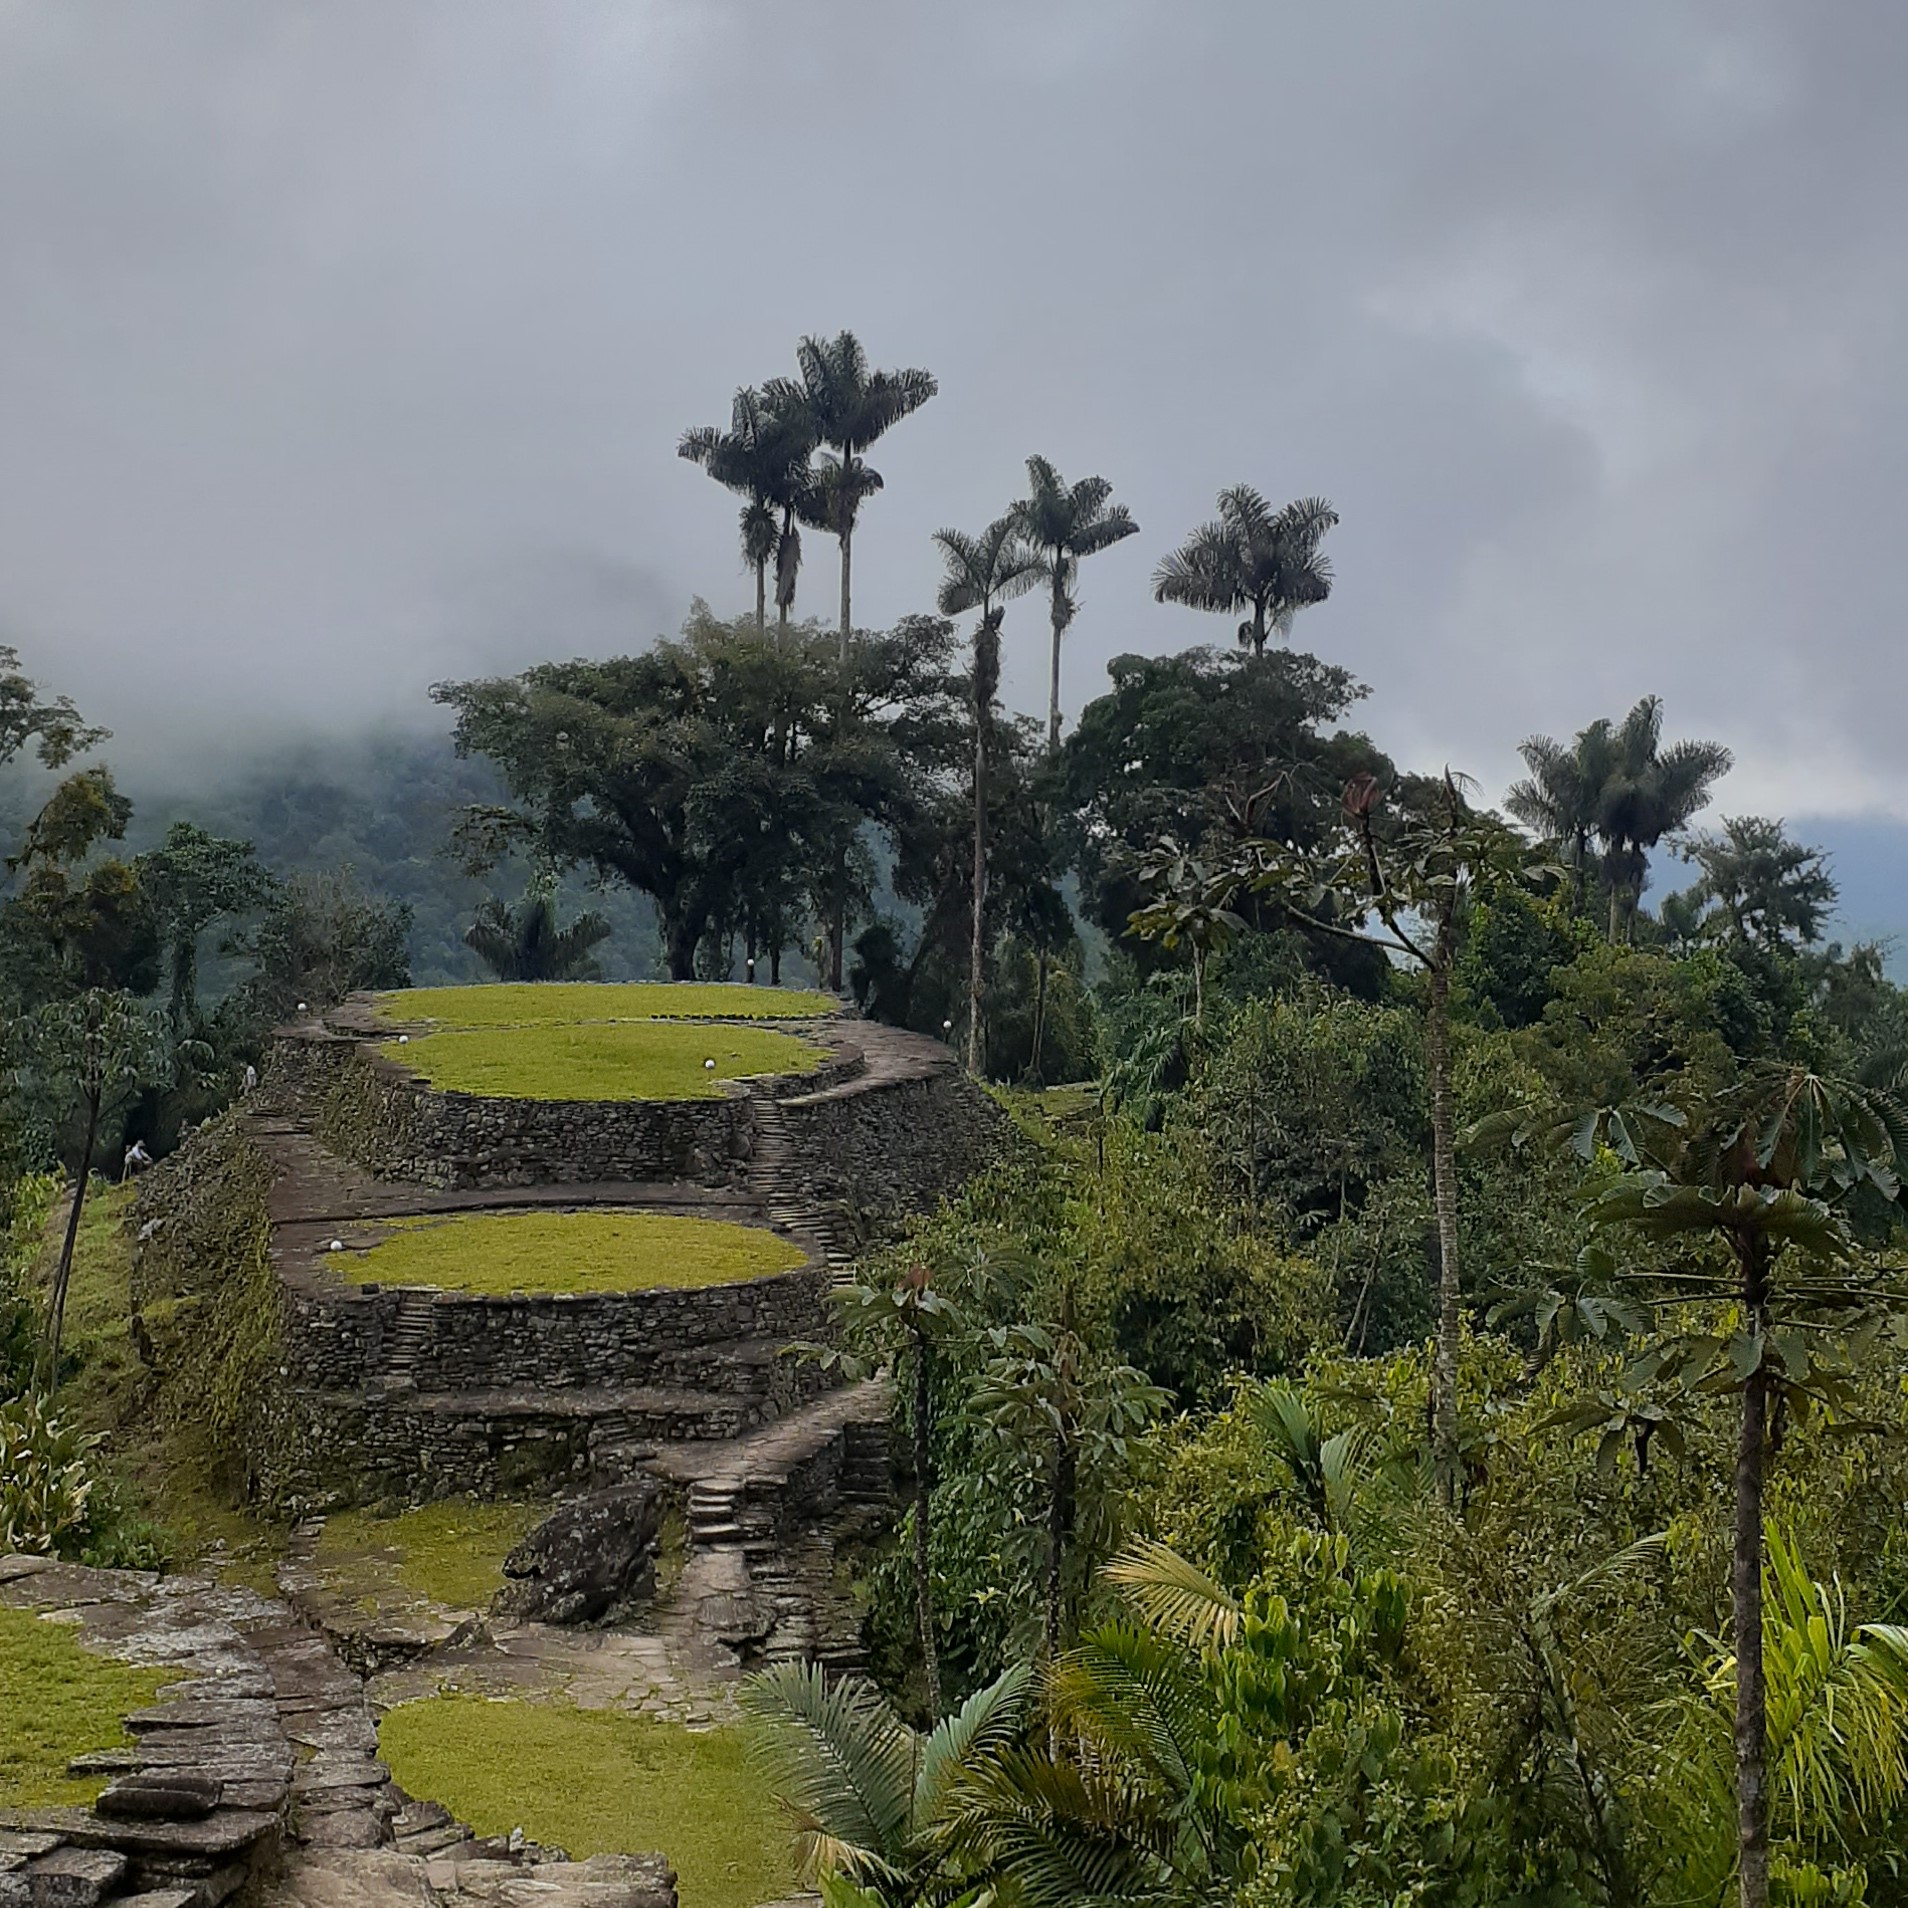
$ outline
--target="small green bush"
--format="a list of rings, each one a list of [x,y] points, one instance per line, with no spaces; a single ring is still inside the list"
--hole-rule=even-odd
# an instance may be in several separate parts
[[[87,1459],[100,1440],[83,1436],[76,1428],[56,1418],[41,1395],[30,1392],[0,1407],[0,1552],[15,1551],[36,1555],[76,1555],[83,1546],[91,1523],[95,1481]]]

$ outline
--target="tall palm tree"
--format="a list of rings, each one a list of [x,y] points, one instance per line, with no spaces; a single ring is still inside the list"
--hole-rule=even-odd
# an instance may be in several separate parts
[[[840,548],[840,639],[842,668],[846,671],[850,639],[852,540],[862,502],[882,486],[880,474],[867,464],[863,454],[891,427],[929,401],[938,392],[937,380],[925,370],[872,371],[864,348],[852,332],[842,331],[831,340],[805,336],[797,346],[798,381],[774,380],[767,389],[772,405],[782,414],[805,419],[815,441],[828,446],[806,500],[811,523],[835,536]]]
[[[973,637],[972,697],[975,727],[973,785],[973,855],[967,1053],[969,1071],[977,1075],[981,1071],[988,745],[1000,675],[1000,634],[1007,600],[1029,589],[1039,574],[1040,558],[1027,546],[1013,517],[1003,515],[977,537],[947,528],[934,533],[946,566],[937,601],[942,615],[955,616],[976,608],[981,612]]]
[[[863,455],[887,430],[926,403],[939,389],[933,375],[922,369],[874,371],[859,340],[845,329],[831,340],[805,336],[797,346],[798,380],[773,380],[766,391],[777,412],[804,419],[815,441],[828,446],[799,502],[805,520],[835,536],[840,552],[839,648],[841,720],[846,725],[850,699],[852,542],[861,504],[882,486],[882,478]],[[838,991],[841,986],[848,900],[847,841],[837,849],[831,888],[827,943],[827,985]]]
[[[1731,767],[1731,752],[1721,744],[1698,741],[1662,746],[1662,709],[1659,697],[1641,698],[1619,725],[1603,717],[1581,729],[1569,745],[1541,735],[1528,738],[1519,748],[1530,774],[1509,790],[1505,804],[1512,816],[1563,851],[1571,868],[1576,905],[1582,907],[1593,838],[1602,845],[1601,867],[1609,889],[1609,935],[1612,940],[1629,940],[1648,870],[1648,856],[1664,839],[1680,832],[1711,799],[1712,785]]]
[[[1728,771],[1733,759],[1727,747],[1714,742],[1680,742],[1663,749],[1661,699],[1651,696],[1640,700],[1610,737],[1610,765],[1597,791],[1597,833],[1604,845],[1604,868],[1610,884],[1610,939],[1629,940],[1647,874],[1649,853],[1667,837],[1680,832],[1711,799],[1712,784]]]
[[[1530,736],[1518,749],[1530,773],[1507,792],[1505,805],[1512,817],[1562,853],[1571,872],[1573,911],[1580,912],[1584,904],[1592,838],[1596,833],[1600,789],[1608,774],[1611,722],[1601,718],[1580,732],[1570,745],[1542,735]]]
[[[1243,484],[1219,493],[1217,520],[1203,525],[1158,565],[1154,575],[1155,599],[1222,614],[1250,611],[1238,628],[1238,640],[1262,656],[1269,634],[1288,636],[1298,610],[1327,599],[1334,577],[1319,547],[1326,533],[1340,521],[1336,512],[1323,498],[1301,498],[1275,511],[1259,491]]]
[[[794,524],[797,507],[809,484],[808,460],[815,444],[808,417],[801,408],[775,403],[761,390],[745,386],[734,395],[730,428],[700,427],[685,432],[679,442],[678,455],[703,467],[716,480],[745,499],[740,516],[742,553],[755,578],[757,634],[766,631],[767,568],[776,561],[779,623],[786,625],[799,559],[799,534]]]
[[[1042,572],[1049,584],[1051,632],[1049,751],[1058,751],[1060,731],[1060,641],[1078,609],[1074,592],[1079,562],[1138,532],[1139,526],[1125,507],[1111,502],[1111,483],[1099,476],[1088,477],[1068,486],[1048,459],[1037,455],[1028,459],[1029,495],[1015,504],[1011,513],[1026,541],[1042,554]]]

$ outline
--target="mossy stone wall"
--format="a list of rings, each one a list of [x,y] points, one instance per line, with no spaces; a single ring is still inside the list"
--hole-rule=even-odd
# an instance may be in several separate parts
[[[288,1362],[308,1389],[355,1390],[401,1375],[422,1393],[493,1388],[674,1385],[735,1389],[749,1369],[732,1358],[736,1345],[822,1339],[832,1330],[826,1272],[807,1268],[735,1284],[613,1293],[483,1296],[404,1288],[340,1288],[317,1276],[294,1281],[288,1294],[285,1341]]]
[[[378,1175],[438,1188],[471,1189],[602,1182],[686,1181],[715,1188],[740,1186],[748,1177],[754,1134],[749,1091],[695,1101],[552,1101],[487,1097],[433,1089],[362,1041],[307,1028],[281,1032],[274,1045],[272,1079],[296,1090],[310,1111],[315,1135],[330,1150]],[[851,1055],[799,1077],[805,1086],[833,1084],[851,1076],[861,1062]]]

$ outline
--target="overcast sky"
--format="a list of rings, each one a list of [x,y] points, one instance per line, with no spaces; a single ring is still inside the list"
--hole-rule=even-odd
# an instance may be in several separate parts
[[[1908,12],[1883,0],[1437,0],[936,0],[135,0],[0,0],[0,632],[142,758],[157,745],[176,764],[284,726],[427,720],[432,679],[632,646],[679,622],[691,595],[746,606],[731,499],[673,453],[685,425],[725,421],[734,386],[790,370],[797,335],[854,328],[879,364],[929,367],[942,394],[874,453],[887,479],[856,540],[857,621],[930,605],[935,526],[979,527],[1017,492],[1028,452],[1110,479],[1144,532],[1088,566],[1065,668],[1070,707],[1097,691],[1110,655],[1229,639],[1229,623],[1150,601],[1151,566],[1236,482],[1335,501],[1337,590],[1297,639],[1373,684],[1364,720],[1401,761],[1507,779],[1517,741],[1663,694],[1671,733],[1715,735],[1737,750],[1728,808],[1908,814],[1899,651],[1903,600]],[[1040,704],[1044,631],[1032,602],[1008,618],[1008,699]],[[812,536],[798,610],[833,613],[832,550]]]

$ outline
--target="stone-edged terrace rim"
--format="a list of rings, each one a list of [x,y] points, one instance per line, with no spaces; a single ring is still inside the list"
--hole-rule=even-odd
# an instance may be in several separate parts
[[[376,996],[375,1018],[387,1025],[453,1028],[567,1025],[595,1021],[699,1019],[771,1020],[817,1018],[840,1012],[840,1002],[831,995],[814,991],[732,983],[658,982],[617,983],[547,982],[543,983],[500,983],[408,989]]]
[[[791,1272],[809,1262],[802,1248],[765,1227],[688,1216],[615,1209],[586,1209],[447,1214],[385,1220],[389,1235],[366,1249],[324,1253],[325,1269],[348,1282],[429,1287],[474,1296],[611,1293],[730,1285]]]
[[[826,1057],[823,1049],[793,1033],[738,1023],[646,1019],[452,1028],[382,1045],[379,1051],[438,1089],[489,1098],[566,1102],[675,1101],[726,1098],[723,1082],[762,1076],[800,1075],[814,1071]]]

